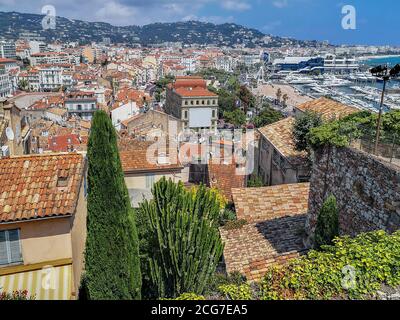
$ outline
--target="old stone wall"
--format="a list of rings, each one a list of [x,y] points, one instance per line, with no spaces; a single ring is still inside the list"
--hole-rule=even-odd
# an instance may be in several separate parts
[[[339,211],[339,222],[341,235],[349,235],[354,236],[360,233],[381,229],[390,232],[400,229],[400,168],[364,152],[350,148],[343,148],[328,147],[314,153],[309,202],[309,213],[306,220],[306,232],[310,242],[314,232],[318,214],[325,199],[331,194],[336,197]]]

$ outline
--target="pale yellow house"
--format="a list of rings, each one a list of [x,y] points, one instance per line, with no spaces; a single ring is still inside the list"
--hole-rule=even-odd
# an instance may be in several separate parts
[[[16,290],[27,290],[30,296],[34,296],[36,300],[63,300],[76,299],[83,267],[83,254],[86,238],[86,182],[85,178],[86,164],[84,157],[80,154],[70,153],[13,157],[0,159],[0,292],[12,292]]]

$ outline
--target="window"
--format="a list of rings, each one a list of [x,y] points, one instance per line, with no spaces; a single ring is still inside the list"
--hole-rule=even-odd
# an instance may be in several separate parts
[[[213,109],[212,112],[212,118],[215,118],[216,116],[216,110]]]
[[[0,265],[14,264],[18,263],[22,263],[22,256],[20,242],[20,233],[18,228],[13,230],[8,230],[0,231]]]
[[[151,174],[147,174],[149,175],[146,175],[146,187],[147,189],[151,189],[152,188],[154,183],[155,183],[155,175]]]
[[[199,100],[196,100],[196,105],[199,105]]]
[[[184,119],[188,119],[188,112],[186,109],[184,112]]]
[[[186,105],[188,105],[188,101],[186,99],[184,103]]]

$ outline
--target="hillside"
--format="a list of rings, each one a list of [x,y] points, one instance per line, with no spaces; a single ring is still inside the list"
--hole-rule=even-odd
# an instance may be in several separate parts
[[[17,39],[21,33],[35,33],[49,41],[59,40],[63,42],[72,41],[78,41],[83,44],[94,41],[99,42],[105,37],[110,38],[113,43],[133,44],[138,43],[142,45],[158,44],[165,42],[180,42],[184,44],[216,45],[221,46],[233,46],[239,44],[249,47],[259,46],[267,47],[287,45],[313,46],[319,44],[315,41],[303,41],[266,35],[260,31],[231,23],[217,25],[210,23],[193,21],[170,23],[155,23],[143,26],[130,26],[118,27],[104,22],[89,22],[57,17],[55,30],[43,30],[41,22],[44,16],[43,15],[12,12],[0,12],[0,35],[7,39]]]

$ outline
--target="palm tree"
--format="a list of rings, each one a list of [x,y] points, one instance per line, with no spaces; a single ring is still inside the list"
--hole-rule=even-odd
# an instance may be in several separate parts
[[[18,86],[20,90],[24,91],[28,91],[29,89],[29,84],[27,80],[25,79],[23,79],[19,81]]]
[[[279,88],[276,93],[276,96],[278,104],[280,104],[282,95],[282,90]]]
[[[288,98],[289,99],[288,95],[285,93],[285,95],[284,93],[282,97],[283,105],[285,108],[287,104],[287,102]]]

